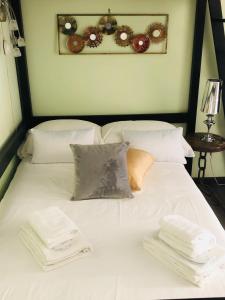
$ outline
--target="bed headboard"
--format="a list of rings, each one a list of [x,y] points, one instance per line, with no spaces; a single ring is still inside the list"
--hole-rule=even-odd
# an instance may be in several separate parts
[[[121,115],[107,115],[69,116],[33,116],[32,111],[31,97],[30,90],[28,72],[27,67],[26,52],[25,48],[21,48],[22,57],[16,58],[16,64],[20,97],[22,114],[23,118],[21,123],[5,144],[0,150],[0,176],[3,174],[10,161],[16,153],[18,147],[25,136],[27,129],[44,121],[55,119],[69,118],[76,119],[81,119],[93,122],[102,125],[110,122],[130,120],[156,120],[165,121],[171,123],[186,123],[186,133],[195,132],[196,114],[198,97],[201,62],[203,40],[206,6],[207,0],[196,0],[196,10],[194,36],[192,60],[192,65],[190,82],[189,101],[188,111],[177,113],[161,113],[153,114],[149,112],[145,114]],[[11,4],[15,12],[22,34],[23,34],[23,24],[20,0],[10,0]],[[188,169],[191,173],[191,161],[189,158],[188,163]]]
[[[161,113],[163,114],[136,114],[132,115],[126,114],[121,115],[92,115],[62,116],[33,116],[32,119],[32,126],[34,126],[42,122],[54,119],[80,119],[92,122],[102,126],[108,123],[118,121],[140,120],[158,120],[167,122],[172,123],[187,123],[188,121],[188,113],[170,113],[166,114]]]

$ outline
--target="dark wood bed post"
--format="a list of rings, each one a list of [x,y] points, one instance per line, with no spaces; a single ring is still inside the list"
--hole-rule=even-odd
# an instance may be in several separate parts
[[[0,176],[2,176],[10,162],[15,155],[18,148],[25,136],[27,129],[31,127],[32,121],[32,112],[30,91],[28,73],[27,69],[26,52],[25,47],[20,48],[22,56],[15,59],[17,75],[21,107],[22,115],[22,121],[15,130],[9,137],[0,150]],[[22,36],[24,34],[23,27],[21,8],[20,0],[11,0],[10,3],[15,13]]]
[[[198,101],[199,87],[201,68],[202,53],[203,45],[204,31],[207,0],[196,0],[196,11],[195,20],[194,37],[193,46],[192,63],[191,72],[190,85],[189,96],[188,115],[187,130],[187,134],[195,132],[196,120],[197,109]],[[191,175],[192,167],[192,159],[188,159],[188,163],[187,168],[188,171]]]
[[[26,53],[26,49],[25,47],[21,47],[20,49],[22,56],[15,59],[17,75],[19,91],[21,107],[23,122],[26,128],[27,129],[31,127],[32,123],[32,107],[30,89],[28,72],[27,63]],[[22,16],[21,1],[19,0],[10,0],[11,5],[15,13],[19,28],[22,36],[24,36],[24,32]]]
[[[208,0],[209,4],[209,8],[211,19],[213,37],[215,53],[216,53],[217,66],[219,75],[219,78],[223,80],[222,93],[222,99],[224,111],[224,116],[225,114],[225,37],[224,28],[225,20],[223,17],[222,11],[221,0]]]
[[[195,131],[197,109],[198,99],[199,86],[201,67],[202,52],[203,46],[203,42],[205,22],[206,8],[207,0],[197,0],[196,5],[195,27],[194,32],[193,50],[192,59],[191,76],[190,80],[189,103],[188,109],[188,113],[187,134]]]

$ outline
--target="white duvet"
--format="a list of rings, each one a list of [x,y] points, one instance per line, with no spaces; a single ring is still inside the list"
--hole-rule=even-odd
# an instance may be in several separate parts
[[[24,160],[20,165],[13,181],[8,191],[0,205],[0,300],[7,300],[139,300],[205,297],[225,297],[225,270],[211,280],[202,288],[196,287],[187,281],[181,278],[156,260],[143,249],[142,242],[144,236],[153,234],[159,227],[159,221],[162,216],[169,214],[179,214],[212,231],[215,235],[220,245],[225,246],[225,232],[214,214],[182,165],[167,163],[155,163],[146,178],[143,191],[136,193],[134,199],[114,200],[104,199],[100,200],[70,201],[73,189],[73,164],[54,164],[36,165]],[[75,222],[94,248],[92,255],[70,263],[56,270],[46,273],[42,271],[31,255],[18,238],[19,227],[25,222],[30,213],[49,206],[58,206]]]

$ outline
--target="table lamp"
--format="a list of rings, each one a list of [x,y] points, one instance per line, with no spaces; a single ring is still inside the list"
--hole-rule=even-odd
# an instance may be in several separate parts
[[[207,125],[208,131],[202,138],[201,140],[209,143],[214,141],[215,139],[211,133],[210,135],[210,130],[211,126],[215,124],[215,122],[213,119],[214,115],[215,115],[219,112],[220,102],[222,95],[222,87],[223,81],[219,79],[208,79],[206,84],[202,101],[201,110],[203,112],[207,115],[207,119],[203,122]]]

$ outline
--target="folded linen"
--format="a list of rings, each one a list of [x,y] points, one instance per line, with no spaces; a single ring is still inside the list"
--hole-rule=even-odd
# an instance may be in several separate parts
[[[169,246],[165,243],[156,237],[153,238],[145,238],[143,242],[144,248],[153,256],[179,275],[184,278],[188,280],[198,286],[202,286],[202,285],[211,275],[216,274],[216,272],[225,267],[225,249],[217,245],[214,249],[214,256],[210,260],[210,261],[204,264],[200,264],[192,262],[180,255]]]
[[[25,245],[32,254],[38,263],[44,271],[48,271],[53,270],[73,260],[83,257],[87,256],[92,251],[92,247],[87,240],[83,236],[80,231],[77,231],[70,246],[67,249],[59,251],[58,250],[50,249],[45,245],[29,224],[25,224],[20,228],[19,236]]]
[[[188,244],[191,249],[194,249],[194,247],[204,247],[205,251],[207,249],[213,248],[216,244],[216,239],[214,235],[209,231],[200,227],[199,225],[195,224],[183,217],[179,215],[168,215],[164,217],[160,220],[161,230],[162,230],[182,241],[186,244]]]
[[[51,249],[64,249],[68,247],[71,243],[78,229],[71,219],[65,215],[65,213],[58,208],[53,206],[39,211],[34,212],[28,219],[30,225],[37,233],[46,246]]]
[[[194,247],[190,247],[190,244],[183,241],[177,238],[173,235],[169,233],[169,234],[165,231],[161,229],[159,232],[158,237],[171,247],[181,255],[190,260],[197,263],[205,263],[209,261],[214,255],[214,253],[215,245],[213,248],[209,247],[205,247],[204,243],[199,245],[195,245]]]

